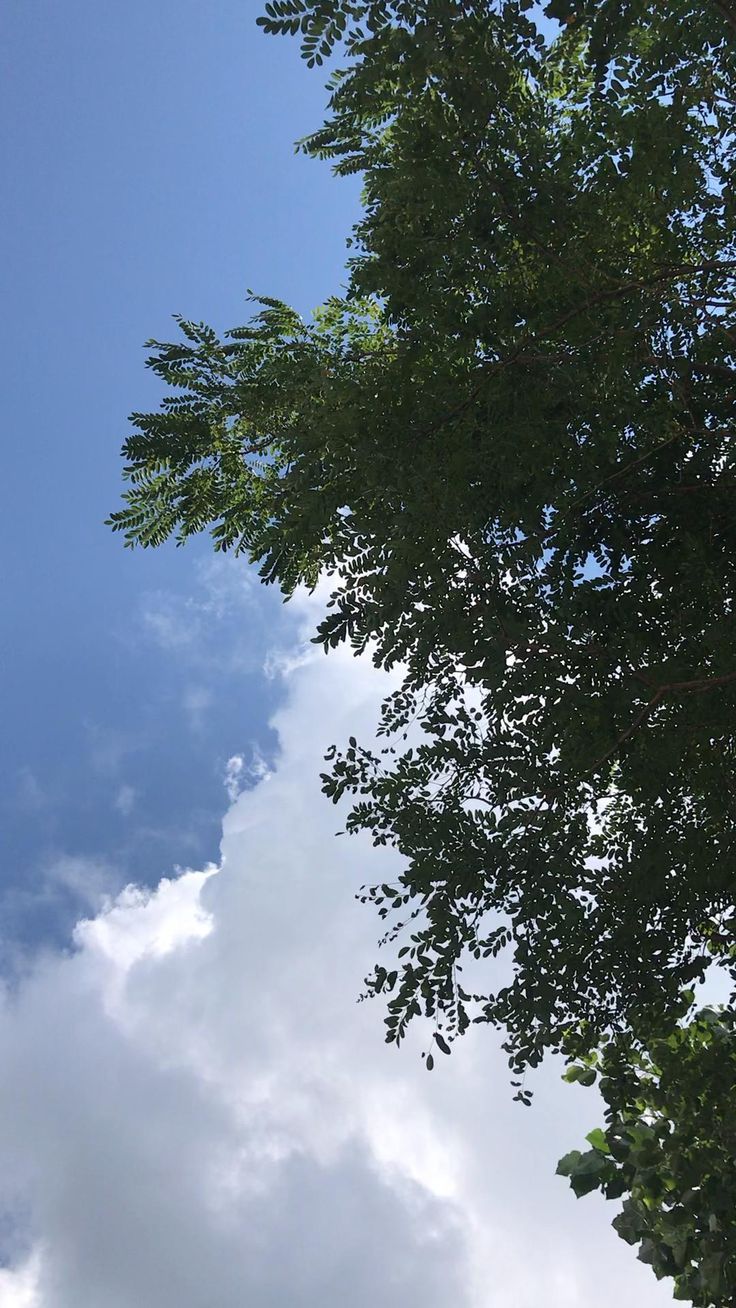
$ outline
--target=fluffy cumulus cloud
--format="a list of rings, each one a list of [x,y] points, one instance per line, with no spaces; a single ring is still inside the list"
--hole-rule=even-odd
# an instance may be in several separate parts
[[[240,793],[234,763],[219,866],[165,878],[152,894],[131,887],[79,925],[68,952],[44,954],[2,1000],[0,1031],[0,1308],[458,1308],[616,1308],[628,1298],[650,1308],[670,1298],[607,1227],[613,1213],[596,1197],[577,1203],[554,1173],[555,1159],[597,1122],[592,1093],[561,1085],[557,1068],[538,1075],[535,1105],[530,1111],[512,1103],[505,1064],[493,1035],[477,1030],[429,1075],[418,1057],[426,1032],[398,1053],[383,1043],[379,1009],[354,1002],[374,954],[377,922],[353,900],[357,884],[385,871],[384,854],[332,835],[337,815],[318,793],[323,747],[352,733],[368,736],[384,682],[369,666],[345,655],[281,659],[286,694],[275,723],[281,744],[277,765]]]

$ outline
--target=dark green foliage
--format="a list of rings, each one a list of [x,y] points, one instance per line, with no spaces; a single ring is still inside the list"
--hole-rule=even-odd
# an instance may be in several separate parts
[[[158,413],[138,416],[125,448],[130,489],[113,525],[144,546],[212,527],[217,548],[242,550],[287,592],[328,572],[334,580],[333,604],[316,637],[328,649],[343,641],[405,671],[403,686],[383,707],[383,749],[334,751],[323,787],[332,799],[355,798],[347,825],[403,852],[407,865],[395,885],[366,889],[386,923],[387,962],[368,980],[369,991],[388,994],[388,1040],[400,1040],[413,1016],[428,1014],[449,1041],[475,1020],[504,1027],[511,1066],[537,1065],[547,1048],[589,1052],[610,1032],[659,1024],[677,1011],[682,986],[701,974],[710,957],[707,925],[734,908],[736,663],[732,625],[736,576],[736,330],[733,159],[736,95],[734,26],[727,3],[552,3],[540,28],[529,4],[472,0],[278,0],[261,22],[270,32],[301,32],[307,60],[342,56],[346,67],[332,76],[331,118],[302,148],[365,177],[364,214],[353,235],[349,292],[306,324],[279,302],[265,301],[257,318],[220,341],[209,329],[184,323],[181,344],[154,346],[151,364],[174,392]]]
[[[627,1037],[617,1037],[603,1049],[597,1063],[600,1087],[606,1107],[606,1126],[588,1135],[589,1151],[574,1151],[559,1162],[558,1173],[568,1177],[577,1196],[598,1190],[611,1200],[626,1194],[622,1210],[612,1224],[624,1241],[639,1246],[639,1258],[650,1265],[658,1278],[674,1277],[674,1299],[686,1300],[701,1308],[731,1308],[736,1302],[736,1167],[736,1113],[736,1015],[732,1010],[701,1009],[689,1023],[653,1037],[645,1044]]]

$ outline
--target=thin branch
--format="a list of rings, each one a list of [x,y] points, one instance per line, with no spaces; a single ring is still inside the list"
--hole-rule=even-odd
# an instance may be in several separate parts
[[[547,361],[547,356],[529,356],[528,348],[539,342],[547,340],[571,321],[600,304],[618,301],[634,291],[645,291],[677,278],[711,272],[725,271],[736,268],[736,260],[711,260],[698,264],[668,265],[650,277],[642,280],[631,280],[615,287],[603,289],[593,294],[536,332],[526,332],[515,349],[505,358],[490,361],[482,366],[482,376],[465,399],[441,416],[432,424],[418,433],[420,438],[433,434],[458,417],[474,404],[490,375],[504,371],[515,364],[527,362]]]
[[[713,677],[702,677],[668,683],[657,687],[653,680],[644,673],[635,671],[634,676],[648,686],[653,686],[661,697],[667,694],[673,693],[706,691],[736,681],[736,670],[732,672]]]
[[[716,7],[726,23],[731,29],[734,34],[736,34],[736,13],[732,7],[726,0],[713,0]]]
[[[659,686],[654,686],[653,693],[629,726],[617,739],[611,747],[587,769],[587,774],[596,771],[614,756],[620,749],[640,728],[657,705],[669,694],[688,693],[696,693],[710,690],[736,681],[736,671],[714,677],[693,679],[669,683]],[[644,673],[633,673],[635,677],[650,686],[654,684]]]
[[[614,756],[620,748],[641,726],[662,698],[662,690],[658,689],[649,699],[630,725],[618,738],[611,747],[586,770],[586,775],[596,771]]]
[[[679,495],[697,492],[722,490],[729,491],[736,489],[736,481],[719,480],[714,482],[705,482],[689,484],[679,484],[662,488],[625,489],[622,494],[638,498],[659,498],[670,495]]]

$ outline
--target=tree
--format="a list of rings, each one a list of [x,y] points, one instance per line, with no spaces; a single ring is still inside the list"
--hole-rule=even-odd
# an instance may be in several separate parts
[[[600,1055],[570,1069],[567,1079],[591,1082],[599,1070],[599,1084],[606,1106],[606,1126],[588,1135],[589,1151],[572,1151],[559,1163],[558,1172],[568,1178],[578,1197],[598,1189],[608,1198],[628,1195],[612,1225],[627,1243],[639,1246],[639,1258],[650,1265],[658,1278],[674,1277],[674,1298],[691,1302],[699,1308],[728,1308],[736,1302],[736,1232],[733,1216],[736,1199],[736,1118],[732,1109],[736,1083],[736,1014],[732,1010],[703,1008],[688,1023],[643,1042],[620,1036],[610,1041]]]
[[[225,335],[183,320],[178,343],[151,343],[150,367],[174,390],[156,413],[136,414],[126,445],[127,505],[111,519],[130,544],[153,545],[211,528],[216,547],[244,553],[287,593],[328,573],[335,591],[316,638],[327,649],[343,641],[405,671],[402,686],[383,705],[381,748],[333,750],[323,788],[332,799],[355,798],[346,826],[400,850],[406,867],[394,883],[365,890],[386,922],[388,959],[368,980],[369,993],[388,993],[387,1039],[399,1041],[416,1015],[433,1017],[440,1049],[475,1020],[504,1027],[511,1067],[535,1066],[549,1048],[584,1057],[616,1032],[655,1030],[679,1011],[682,988],[705,971],[714,939],[728,956],[734,915],[736,665],[733,650],[736,532],[734,459],[736,256],[731,160],[736,127],[735,20],[729,0],[675,0],[665,7],[638,0],[553,0],[543,16],[524,0],[272,0],[260,22],[270,32],[300,33],[307,62],[343,59],[331,76],[330,118],[301,148],[364,178],[364,213],[353,234],[348,291],[306,323],[282,303],[264,299],[250,324]]]

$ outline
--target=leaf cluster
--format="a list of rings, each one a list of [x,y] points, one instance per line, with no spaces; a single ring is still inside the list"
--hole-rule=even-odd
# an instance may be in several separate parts
[[[606,1124],[586,1137],[591,1147],[587,1152],[573,1151],[559,1162],[558,1173],[568,1178],[577,1196],[597,1190],[610,1199],[627,1196],[613,1225],[621,1238],[639,1249],[638,1258],[651,1266],[657,1278],[673,1277],[675,1299],[691,1302],[698,1308],[731,1308],[736,1301],[736,1231],[732,1217],[736,1203],[736,1119],[732,1108],[736,1084],[736,1014],[731,1008],[702,1008],[688,1022],[651,1035],[647,1044],[620,1037],[606,1045],[597,1061],[598,1082],[606,1107]],[[590,1069],[577,1065],[570,1070],[582,1074],[567,1078],[580,1080]]]

